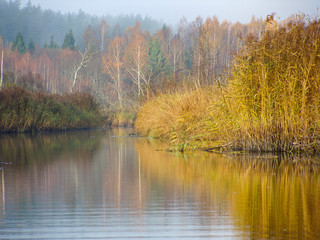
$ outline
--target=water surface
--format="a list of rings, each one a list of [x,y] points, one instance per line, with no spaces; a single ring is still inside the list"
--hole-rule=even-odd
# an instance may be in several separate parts
[[[42,134],[34,136],[22,135],[0,135],[0,239],[132,239],[136,238],[155,239],[310,239],[320,239],[320,188],[319,161],[318,157],[300,158],[267,155],[263,156],[255,155],[233,154],[222,155],[197,152],[183,155],[159,151],[162,147],[143,138],[126,137],[127,131],[122,129],[110,131],[95,131],[52,134]]]

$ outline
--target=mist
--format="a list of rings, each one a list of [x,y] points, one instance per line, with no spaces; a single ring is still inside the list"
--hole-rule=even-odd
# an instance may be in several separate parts
[[[184,16],[190,21],[194,20],[198,15],[204,18],[217,16],[220,21],[227,20],[233,22],[249,23],[253,16],[265,18],[269,14],[275,12],[277,17],[281,19],[285,19],[293,14],[302,13],[310,15],[316,15],[320,6],[319,0],[271,0],[267,1],[263,0],[245,0],[241,1],[237,0],[169,0],[156,1],[138,0],[133,1],[129,0],[93,0],[89,1],[85,0],[72,1],[58,0],[53,1],[49,0],[32,0],[31,4],[40,6],[44,9],[49,9],[63,13],[77,13],[80,9],[86,13],[98,16],[108,15],[135,14],[139,14],[143,16],[149,16],[155,19],[164,21],[169,24],[175,24]],[[29,0],[21,0],[21,6],[26,5]]]

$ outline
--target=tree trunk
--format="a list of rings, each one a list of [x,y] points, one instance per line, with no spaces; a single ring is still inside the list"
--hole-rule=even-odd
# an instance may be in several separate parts
[[[141,91],[140,76],[140,48],[139,46],[138,53],[138,64],[137,68],[138,66],[137,73],[137,77],[138,91],[138,95],[140,98]]]
[[[88,48],[84,53],[81,53],[79,49],[78,48],[78,52],[80,53],[81,57],[81,61],[77,68],[76,69],[74,75],[73,84],[72,82],[72,87],[70,89],[70,93],[72,93],[74,87],[77,79],[78,73],[81,69],[86,67],[89,62],[91,61],[91,56],[90,58],[89,54],[90,56]]]
[[[3,82],[3,65],[4,53],[2,49],[1,63],[1,70],[0,85],[0,90],[2,88]]]

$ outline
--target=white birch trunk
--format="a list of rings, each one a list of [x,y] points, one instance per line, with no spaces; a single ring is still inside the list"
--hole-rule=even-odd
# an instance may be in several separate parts
[[[4,53],[2,49],[1,62],[1,70],[0,85],[0,90],[2,88],[3,82],[3,65]]]

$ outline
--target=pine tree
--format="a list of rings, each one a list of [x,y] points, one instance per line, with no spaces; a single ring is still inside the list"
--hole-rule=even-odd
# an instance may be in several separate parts
[[[76,49],[75,48],[75,38],[74,38],[72,30],[70,29],[68,33],[66,35],[64,39],[64,42],[62,46],[63,49],[68,48],[72,50]]]
[[[28,44],[28,49],[31,54],[33,54],[35,50],[35,46],[33,40],[30,40]]]
[[[150,42],[149,55],[149,64],[153,73],[154,76],[161,74],[168,73],[170,69],[166,59],[162,50],[161,51],[161,46],[159,42],[158,38],[156,38]]]
[[[12,45],[12,49],[11,50],[13,51],[17,50],[19,54],[20,53],[22,55],[26,52],[27,48],[23,37],[21,33],[22,32],[18,32],[18,33],[15,40]]]
[[[58,48],[58,46],[56,42],[54,40],[53,34],[50,38],[50,42],[48,48],[54,49]]]

